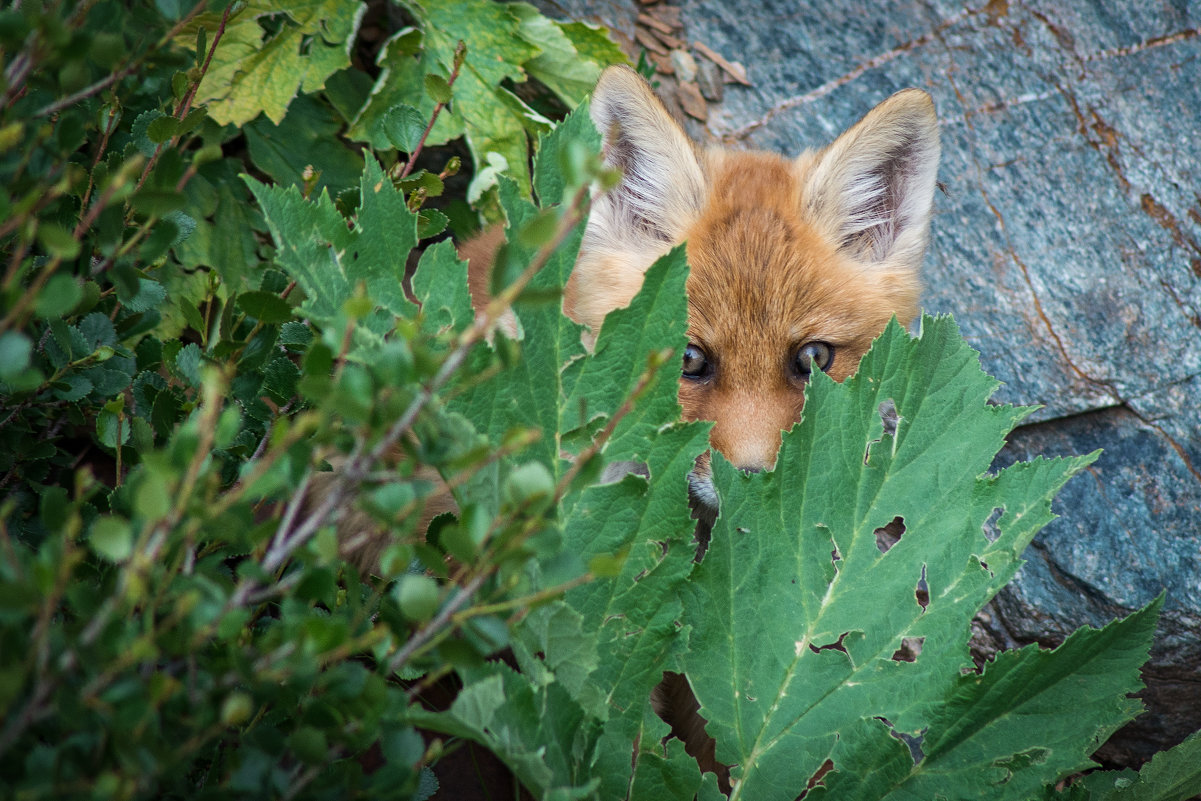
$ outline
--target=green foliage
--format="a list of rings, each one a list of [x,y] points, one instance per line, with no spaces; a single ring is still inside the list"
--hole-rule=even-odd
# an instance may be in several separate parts
[[[1135,773],[1092,773],[1059,793],[1050,786],[1084,767],[1096,743],[1130,716],[1156,608],[1072,637],[1058,650],[1005,653],[977,673],[965,650],[970,618],[1016,571],[1023,546],[1048,519],[1052,494],[1093,457],[1031,462],[990,475],[991,458],[1025,410],[987,405],[992,386],[948,319],[926,319],[917,340],[893,325],[845,385],[815,379],[803,422],[786,438],[777,471],[745,477],[714,457],[723,513],[699,565],[684,478],[707,443],[708,424],[679,421],[677,360],[686,324],[684,250],[660,259],[629,308],[613,313],[590,352],[558,303],[576,255],[591,183],[600,175],[596,133],[583,109],[549,122],[582,100],[602,64],[622,58],[603,30],[546,19],[527,4],[404,2],[399,9],[353,2],[143,5],[102,1],[64,10],[28,3],[0,12],[0,283],[0,795],[21,798],[261,797],[427,799],[464,738],[490,748],[538,798],[711,798],[718,792],[647,704],[665,668],[687,671],[742,798],[795,798],[826,759],[834,766],[811,797],[1183,798],[1198,790],[1196,737]],[[508,230],[493,276],[496,303],[476,313],[454,245],[433,238],[464,221],[464,195]],[[337,521],[388,532],[362,574],[339,553]],[[416,699],[452,671],[464,687],[446,709],[429,709]],[[882,554],[874,531],[898,516],[906,527],[900,542]],[[520,325],[516,341],[490,325],[511,311]],[[466,182],[458,174],[457,138],[473,160]],[[900,415],[896,432],[884,431],[883,402]],[[915,662],[892,657],[919,642]]]

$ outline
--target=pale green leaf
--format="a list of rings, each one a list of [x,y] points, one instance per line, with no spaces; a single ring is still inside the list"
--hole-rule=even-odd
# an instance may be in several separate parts
[[[99,555],[112,562],[120,562],[126,560],[132,554],[133,544],[133,533],[127,521],[114,517],[101,517],[93,523],[88,539],[89,546]]]
[[[0,380],[6,380],[17,375],[29,366],[33,348],[33,344],[25,334],[15,331],[7,331],[0,335]]]
[[[523,65],[529,74],[544,84],[570,106],[577,106],[591,92],[603,67],[615,63],[627,63],[628,59],[612,40],[605,29],[581,23],[558,23],[544,16],[531,5],[519,2],[506,5],[519,18],[521,35],[528,41],[536,45],[541,52]]]
[[[311,92],[321,89],[329,76],[350,64],[349,52],[366,8],[362,3],[339,0],[252,0],[229,20],[212,62],[197,92],[196,102],[206,104],[209,116],[221,124],[243,125],[263,113],[278,126],[283,119],[289,105],[300,91]],[[204,26],[213,35],[219,22],[216,14],[200,16],[178,36],[181,42],[189,44],[194,40],[197,26]],[[272,14],[279,22],[276,32],[269,36],[259,20]]]

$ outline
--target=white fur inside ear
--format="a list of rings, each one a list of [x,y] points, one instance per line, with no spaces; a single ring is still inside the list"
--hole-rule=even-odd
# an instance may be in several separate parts
[[[918,270],[925,248],[940,151],[938,124],[932,100],[924,91],[912,89],[897,93],[879,105],[817,155],[806,181],[807,204],[815,220],[849,255],[866,264],[889,264]]]
[[[605,163],[622,171],[621,183],[593,205],[593,216],[606,228],[607,240],[645,246],[651,243],[677,244],[697,214],[704,200],[705,180],[697,154],[691,141],[672,118],[644,80],[628,67],[616,66],[604,70],[591,100],[591,117],[602,135]]]

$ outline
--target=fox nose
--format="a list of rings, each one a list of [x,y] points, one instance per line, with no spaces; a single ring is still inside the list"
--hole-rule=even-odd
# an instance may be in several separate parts
[[[712,443],[736,467],[754,472],[771,469],[774,465],[780,442],[780,431],[778,428],[772,436],[745,436],[741,438],[727,439],[722,445],[710,438]]]
[[[740,393],[727,398],[727,402],[712,410],[714,423],[710,438],[711,445],[721,452],[726,459],[741,469],[755,471],[771,469],[775,464],[781,442],[782,431],[792,425],[798,415],[792,397],[767,397]]]

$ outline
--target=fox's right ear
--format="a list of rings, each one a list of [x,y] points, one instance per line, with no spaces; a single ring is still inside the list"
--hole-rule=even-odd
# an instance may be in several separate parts
[[[593,215],[601,214],[607,237],[612,237],[614,244],[623,240],[633,246],[659,246],[678,243],[701,208],[705,191],[705,178],[693,143],[671,116],[646,81],[628,66],[614,65],[604,70],[594,91],[591,102],[591,118],[602,136],[604,163],[622,171],[621,183],[594,204]]]

